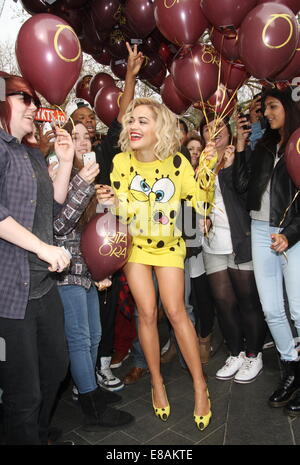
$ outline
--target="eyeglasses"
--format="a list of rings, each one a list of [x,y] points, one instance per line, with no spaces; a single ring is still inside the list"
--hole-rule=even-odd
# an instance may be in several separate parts
[[[26,106],[30,106],[32,102],[38,109],[41,105],[41,104],[40,100],[36,97],[33,97],[33,96],[25,92],[21,91],[15,91],[17,92],[13,92],[6,95],[9,96],[19,95],[22,96],[24,103]]]

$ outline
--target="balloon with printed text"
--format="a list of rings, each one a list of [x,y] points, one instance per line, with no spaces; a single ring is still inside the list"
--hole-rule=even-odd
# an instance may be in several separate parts
[[[271,2],[261,4],[257,6],[247,15],[242,24],[239,31],[239,50],[240,58],[245,65],[248,71],[255,77],[259,79],[267,79],[275,75],[288,64],[292,58],[297,46],[299,34],[299,28],[297,20],[293,12],[287,6]]]
[[[57,16],[45,13],[34,15],[23,24],[18,34],[16,42],[16,55],[19,67],[23,77],[29,81],[36,91],[43,95],[48,102],[55,105],[61,105],[65,100],[68,94],[78,79],[82,65],[82,53],[79,41],[74,31],[69,24]]]
[[[87,101],[93,106],[93,100],[90,93],[89,86],[91,80],[93,76],[91,75],[85,75],[77,81],[75,88],[75,94],[77,98],[81,98]]]
[[[184,0],[180,1],[174,0],[154,0],[154,14],[157,27],[166,38],[177,45],[194,45],[209,25],[200,5],[200,1],[190,0]]]
[[[203,101],[207,100],[216,90],[218,85],[218,79],[219,69],[217,63],[218,58],[215,52],[211,47],[208,47],[198,44],[193,47],[185,51],[184,55],[179,57],[174,60],[171,66],[171,74],[175,85],[179,92],[192,102]]]
[[[83,257],[92,276],[95,281],[100,281],[113,274],[124,266],[127,261],[131,246],[131,237],[128,232],[126,225],[122,224],[111,212],[96,214],[85,227],[81,235],[81,242],[80,246]]]

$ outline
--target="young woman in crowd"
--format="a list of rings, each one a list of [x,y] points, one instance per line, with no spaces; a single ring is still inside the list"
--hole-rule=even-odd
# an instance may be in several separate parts
[[[255,276],[259,294],[266,320],[281,357],[282,379],[278,387],[268,400],[271,407],[286,406],[287,413],[300,414],[300,397],[299,392],[293,400],[293,396],[300,387],[300,369],[299,354],[295,347],[292,331],[285,311],[283,289],[283,277],[288,299],[290,314],[299,336],[300,334],[300,291],[299,280],[300,246],[300,230],[299,197],[293,200],[297,189],[287,172],[283,156],[288,139],[295,130],[300,127],[300,106],[292,97],[292,89],[286,88],[283,92],[275,88],[266,90],[262,97],[262,109],[267,120],[267,126],[264,134],[253,151],[246,149],[247,131],[243,130],[244,120],[239,120],[237,151],[234,164],[234,180],[237,191],[247,195],[247,208],[250,212],[252,220],[251,225],[252,249]]]
[[[98,294],[90,273],[80,251],[81,233],[85,224],[96,214],[97,200],[95,194],[94,181],[99,172],[99,165],[95,162],[91,162],[84,166],[83,161],[83,155],[91,150],[91,142],[89,132],[81,121],[73,126],[69,124],[66,128],[72,135],[75,151],[74,164],[67,199],[61,212],[56,217],[54,223],[55,238],[58,245],[63,246],[70,251],[72,257],[69,269],[59,275],[58,288],[64,306],[65,324],[65,331],[69,351],[71,374],[79,394],[79,401],[85,417],[84,429],[88,431],[95,431],[103,426],[113,427],[127,424],[133,420],[133,416],[125,412],[111,408],[107,405],[121,400],[121,397],[114,393],[98,388],[95,373],[98,349],[101,336],[101,329]],[[101,291],[112,284],[107,279],[97,284]]]
[[[66,196],[73,162],[74,150],[71,138],[66,131],[56,127],[55,149],[60,162],[54,184],[49,178],[44,156],[36,147],[30,146],[29,141],[34,130],[34,119],[39,103],[38,97],[29,83],[19,76],[6,76],[4,80],[6,100],[0,102],[0,268],[0,337],[5,343],[5,360],[0,361],[0,386],[3,391],[2,395],[6,444],[48,444],[50,416],[59,387],[67,373],[68,359],[64,333],[63,309],[54,278],[55,274],[64,270],[70,262],[68,253],[62,248],[53,246],[53,210],[57,211],[61,208]]]
[[[201,362],[205,365],[209,361],[212,349],[212,336],[214,320],[214,305],[203,261],[202,246],[200,242],[198,247],[187,248],[188,265],[191,285],[191,302],[193,306],[193,310],[195,319],[195,325],[198,336],[200,351]],[[201,138],[195,134],[186,139],[184,144],[190,152],[192,167],[196,170],[199,164],[199,159],[203,148]]]
[[[195,181],[193,169],[184,156],[177,152],[181,136],[176,117],[163,105],[151,99],[136,99],[129,106],[123,118],[123,128],[120,138],[120,144],[123,151],[114,158],[111,179],[117,200],[114,212],[130,225],[130,230],[133,237],[132,248],[128,263],[124,268],[127,280],[138,309],[139,319],[139,337],[151,375],[153,408],[157,417],[164,421],[168,419],[170,412],[170,407],[160,369],[160,353],[157,323],[157,312],[156,297],[152,277],[153,267],[157,278],[161,301],[174,330],[179,347],[193,378],[195,398],[194,420],[200,431],[208,426],[211,416],[210,403],[200,361],[197,337],[192,323],[188,317],[184,305],[184,269],[185,244],[175,225],[181,199],[187,199],[202,215],[206,207],[204,203],[211,201],[211,192],[200,189],[199,184]],[[110,194],[105,192],[106,188],[98,187],[97,192],[100,203],[107,200]],[[215,158],[209,164],[215,163]]]
[[[251,252],[250,219],[243,200],[235,191],[232,179],[232,166],[235,148],[232,144],[231,130],[228,121],[218,121],[213,113],[208,118],[208,122],[204,119],[200,126],[200,132],[204,145],[210,142],[213,135],[218,157],[218,161],[215,168],[216,178],[214,207],[209,220],[211,226],[203,244],[205,269],[208,276],[221,330],[230,352],[224,366],[216,372],[216,377],[221,380],[227,380],[233,378],[236,383],[248,383],[254,381],[262,370],[262,348],[265,337],[265,325],[263,313],[260,304],[254,277]]]

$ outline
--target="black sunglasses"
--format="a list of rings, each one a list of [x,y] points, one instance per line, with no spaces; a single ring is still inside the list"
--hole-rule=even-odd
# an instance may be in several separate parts
[[[41,105],[41,104],[40,100],[36,97],[33,97],[33,96],[25,92],[21,91],[17,91],[5,95],[10,96],[18,95],[22,96],[24,103],[26,106],[30,106],[32,102],[38,109]]]

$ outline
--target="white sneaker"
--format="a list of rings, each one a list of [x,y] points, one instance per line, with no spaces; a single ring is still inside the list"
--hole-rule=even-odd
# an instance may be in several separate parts
[[[161,356],[165,354],[168,350],[171,344],[171,342],[170,338],[169,338],[165,345],[162,347],[161,352]]]
[[[75,385],[73,385],[72,392],[72,400],[75,402],[77,402],[79,398],[79,394],[78,390]]]
[[[239,352],[241,353],[237,356],[232,356],[228,357],[223,367],[217,371],[216,376],[217,379],[224,380],[228,380],[232,379],[239,370],[243,364],[245,355],[245,352]]]
[[[124,388],[124,384],[122,383],[120,379],[115,376],[110,369],[111,357],[101,357],[101,368],[97,370],[96,374],[97,378],[98,385],[110,391],[118,391]]]
[[[237,383],[245,384],[253,382],[262,371],[263,370],[262,353],[258,353],[257,357],[244,357],[244,361],[241,367],[238,371],[233,380]]]

